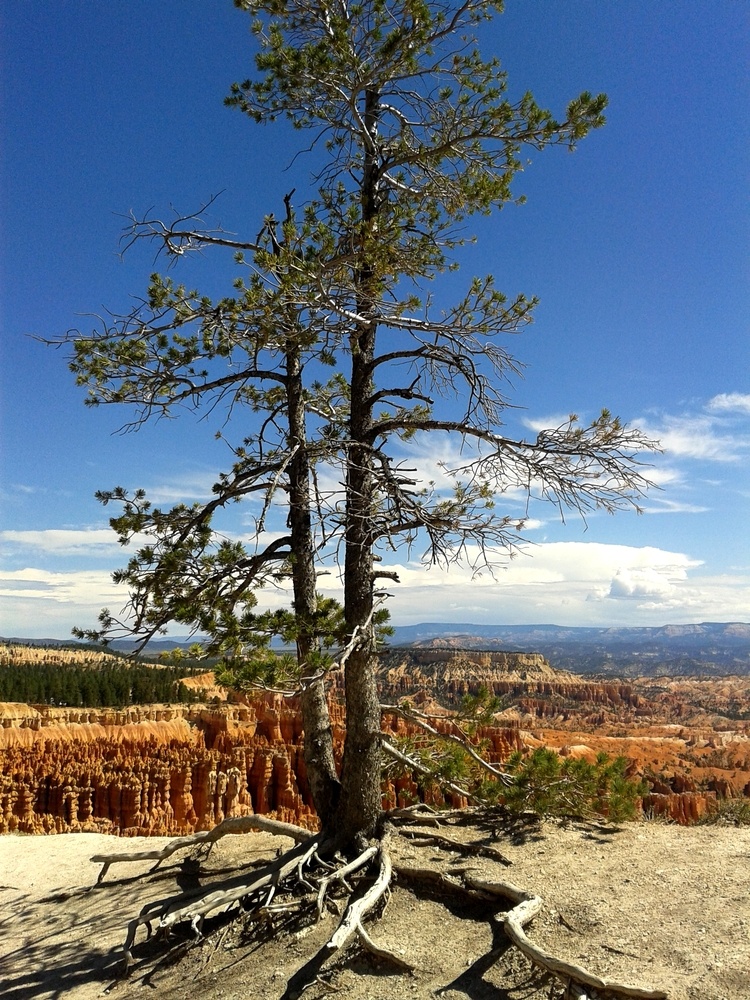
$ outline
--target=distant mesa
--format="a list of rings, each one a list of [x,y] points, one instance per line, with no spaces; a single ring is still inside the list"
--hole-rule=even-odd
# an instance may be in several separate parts
[[[750,624],[740,622],[718,623],[672,624],[656,627],[571,627],[548,624],[513,626],[439,622],[395,627],[391,645],[396,648],[416,646],[422,648],[497,651],[525,651],[539,653],[557,668],[585,674],[604,674],[621,677],[750,674]],[[152,640],[148,647],[149,656],[177,648],[187,649],[197,641],[195,635]],[[0,639],[4,643],[26,643],[51,646],[72,645],[70,640]],[[117,652],[133,652],[135,642],[115,641],[110,648]]]
[[[541,653],[554,667],[580,673],[590,673],[624,677],[750,674],[750,623],[731,622],[647,627],[568,627],[552,625],[512,626],[430,623],[395,628],[393,645],[438,648],[497,650],[525,650]]]

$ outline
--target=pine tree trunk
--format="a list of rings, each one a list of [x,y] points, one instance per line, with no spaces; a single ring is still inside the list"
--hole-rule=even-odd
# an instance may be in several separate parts
[[[380,767],[380,710],[374,672],[375,644],[371,621],[373,609],[373,558],[372,547],[373,483],[370,445],[351,443],[348,463],[347,488],[348,497],[345,568],[345,612],[348,635],[358,635],[360,640],[347,659],[345,670],[346,712],[346,737],[341,779],[342,793],[336,820],[336,838],[343,844],[371,834],[382,810]],[[371,420],[371,407],[368,401],[372,394],[370,367],[367,359],[372,357],[373,331],[367,331],[360,337],[353,363],[351,417],[353,442],[366,437]]]
[[[334,757],[331,725],[323,678],[304,682],[321,672],[315,655],[319,650],[319,640],[315,634],[315,615],[317,608],[316,572],[314,558],[315,548],[311,518],[310,466],[308,459],[302,371],[299,352],[291,340],[288,345],[286,381],[289,422],[289,444],[292,457],[289,468],[289,524],[292,542],[292,580],[298,631],[296,641],[298,662],[301,666],[302,686],[301,706],[304,734],[304,760],[314,806],[323,827],[330,824],[338,797],[339,785]]]
[[[347,661],[345,669],[346,707],[346,739],[341,778],[342,793],[336,818],[336,838],[343,844],[372,835],[382,810],[380,763],[380,711],[374,671],[376,646],[372,624],[373,604],[373,551],[374,481],[372,452],[373,396],[373,362],[375,351],[377,323],[376,271],[368,256],[377,239],[378,194],[377,155],[374,147],[380,99],[377,91],[369,90],[365,96],[364,120],[366,133],[361,191],[361,233],[362,263],[355,275],[358,315],[364,318],[351,333],[350,445],[347,458],[345,564],[345,615],[348,635],[360,638]]]

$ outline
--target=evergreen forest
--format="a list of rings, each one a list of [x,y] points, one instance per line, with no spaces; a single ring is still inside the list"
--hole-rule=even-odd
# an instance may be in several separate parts
[[[24,663],[6,663],[0,667],[0,702],[17,702],[72,707],[114,708],[155,703],[188,703],[200,700],[199,695],[181,683],[181,678],[191,671],[183,666],[156,666],[122,660],[105,664],[88,665],[48,662],[34,664]]]

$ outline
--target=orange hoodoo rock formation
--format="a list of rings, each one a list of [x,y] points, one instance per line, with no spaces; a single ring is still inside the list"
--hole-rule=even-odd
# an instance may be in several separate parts
[[[258,812],[314,829],[317,824],[305,771],[301,718],[297,702],[271,693],[250,697],[242,704],[207,706],[142,706],[121,712],[0,705],[0,832],[50,833],[93,831],[129,835],[177,835],[210,828],[225,818]],[[517,726],[502,729],[491,727],[479,735],[488,741],[490,758],[499,763],[522,744]],[[384,781],[384,804],[405,804],[414,801],[418,788],[409,776],[397,776]],[[333,701],[331,711],[336,749],[340,754],[344,737],[342,705]],[[404,733],[415,731],[402,719],[393,719],[393,732]],[[447,732],[453,723],[441,718],[437,726]],[[436,805],[443,802],[437,791],[431,793]],[[451,805],[466,805],[460,798],[451,797]]]
[[[310,801],[301,754],[301,729],[298,710],[279,696],[270,695],[244,705],[221,706],[217,708],[146,706],[120,713],[0,705],[0,833],[17,831],[31,833],[92,831],[139,835],[172,835],[210,828],[224,818],[258,811],[313,828],[317,823]]]
[[[296,700],[265,692],[235,703],[135,706],[119,710],[0,704],[0,832],[42,833],[87,830],[129,835],[175,835],[209,828],[225,817],[259,812],[312,828],[317,825],[304,766],[301,718]],[[503,709],[479,736],[488,743],[488,759],[501,764],[511,752],[546,745],[562,753],[594,759],[598,752],[628,758],[632,776],[645,776],[651,786],[643,808],[682,823],[696,822],[725,798],[750,795],[750,682],[747,678],[679,679],[590,680],[553,669],[537,654],[425,649],[384,652],[378,674],[383,700],[392,704],[407,699],[431,713],[435,727],[447,733],[454,726],[449,716],[465,696],[484,688],[501,698]],[[420,793],[412,777],[393,770],[383,783],[384,805],[406,805]],[[344,718],[333,675],[331,713],[337,754],[343,748]],[[224,693],[209,674],[194,679],[195,687],[219,699]],[[394,733],[413,735],[414,729],[400,717],[386,717],[383,724]],[[437,805],[443,800],[437,790],[430,793]],[[454,797],[451,805],[466,804]]]

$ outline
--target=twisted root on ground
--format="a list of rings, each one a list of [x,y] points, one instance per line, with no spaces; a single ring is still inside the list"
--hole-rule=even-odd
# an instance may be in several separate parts
[[[535,965],[559,980],[574,1000],[617,998],[628,1000],[667,1000],[664,992],[602,979],[585,969],[554,956],[529,940],[524,929],[543,908],[543,899],[508,882],[483,880],[464,872],[460,882],[433,869],[393,865],[388,847],[395,823],[409,824],[404,836],[471,855],[483,854],[506,865],[510,862],[495,849],[474,844],[464,844],[440,834],[415,832],[413,824],[425,821],[435,826],[436,820],[422,808],[393,810],[387,834],[349,860],[336,856],[328,861],[320,857],[323,835],[257,815],[227,819],[211,830],[175,839],[161,849],[129,853],[97,855],[90,860],[103,864],[96,885],[100,885],[111,865],[121,862],[154,861],[153,871],[180,850],[192,851],[194,856],[206,856],[222,837],[258,830],[293,839],[295,845],[271,861],[228,879],[147,904],[129,923],[123,949],[126,975],[133,963],[133,952],[139,927],[145,926],[148,938],[154,933],[166,936],[179,924],[189,924],[196,941],[201,939],[205,918],[238,907],[251,912],[255,920],[270,920],[275,915],[313,899],[316,919],[321,920],[329,908],[339,913],[329,895],[332,886],[343,886],[350,896],[338,924],[321,951],[295,975],[285,996],[296,997],[317,979],[324,966],[356,938],[366,951],[406,972],[415,969],[403,955],[375,944],[363,924],[388,896],[394,873],[403,884],[428,884],[442,892],[485,904],[492,920],[500,922],[507,937]],[[508,912],[497,912],[499,899],[514,904]],[[354,890],[347,880],[357,874],[360,883]],[[272,902],[283,894],[282,902]]]

